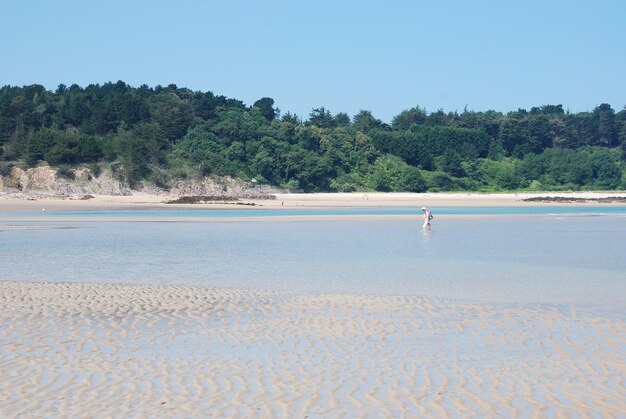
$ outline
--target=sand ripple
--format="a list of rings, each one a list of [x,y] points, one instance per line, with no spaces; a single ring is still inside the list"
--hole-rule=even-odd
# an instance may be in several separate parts
[[[90,284],[55,284],[0,282],[0,416],[64,416],[77,417],[110,416],[325,417],[509,417],[593,415],[626,416],[626,321],[552,307],[473,304],[421,298],[337,295],[304,295],[251,290],[139,285]]]

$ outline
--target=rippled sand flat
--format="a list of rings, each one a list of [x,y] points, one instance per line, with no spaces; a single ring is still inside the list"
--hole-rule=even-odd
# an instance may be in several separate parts
[[[425,298],[336,295],[304,295],[267,291],[139,285],[84,284],[0,283],[0,416],[60,416],[83,417],[131,416],[298,417],[461,417],[465,416],[506,417],[584,414],[626,416],[626,320],[546,306],[472,304]]]

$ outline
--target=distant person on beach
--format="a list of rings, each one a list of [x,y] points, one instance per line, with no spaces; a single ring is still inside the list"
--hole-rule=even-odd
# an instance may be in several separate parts
[[[433,218],[433,217],[430,211],[426,207],[422,207],[421,209],[423,213],[423,224],[422,228],[425,230],[430,228],[431,227],[430,222]]]

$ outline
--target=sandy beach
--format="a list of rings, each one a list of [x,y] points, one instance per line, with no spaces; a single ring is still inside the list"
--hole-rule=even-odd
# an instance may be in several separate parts
[[[0,416],[70,417],[118,416],[173,417],[521,417],[622,416],[626,411],[625,362],[626,323],[554,306],[472,304],[428,298],[343,295],[305,295],[270,291],[138,285],[0,282]]]
[[[458,301],[429,297],[340,294],[312,294],[271,290],[209,288],[186,286],[77,283],[82,278],[68,278],[69,283],[17,282],[0,275],[0,417],[392,417],[517,417],[626,416],[626,320],[620,315],[604,315],[564,305]],[[554,204],[524,201],[528,197],[561,196],[593,199],[624,196],[619,193],[541,193],[531,194],[283,194],[272,200],[244,201],[262,208],[319,208],[385,206],[526,206]],[[0,196],[0,238],[29,229],[66,228],[47,224],[18,225],[2,220],[2,214],[65,211],[151,209],[171,208],[164,197],[148,196],[99,196],[92,199],[24,198]],[[232,208],[233,204],[201,204],[192,208]],[[591,201],[582,205],[607,205]]]
[[[435,207],[490,207],[507,206],[511,207],[558,206],[568,205],[575,206],[626,206],[626,193],[614,192],[545,192],[547,193],[499,194],[461,193],[326,193],[298,194],[275,194],[273,199],[242,199],[237,202],[220,202],[197,204],[172,204],[166,203],[178,197],[148,195],[114,196],[98,196],[85,200],[76,197],[28,196],[0,195],[0,229],[5,228],[7,221],[18,221],[22,222],[43,221],[39,216],[32,217],[27,214],[46,214],[45,221],[56,222],[81,220],[81,217],[73,218],[67,214],[57,219],[54,214],[58,212],[89,211],[175,210],[222,209],[254,209],[290,210],[323,209],[414,207],[418,211],[422,206]],[[306,221],[355,218],[355,215],[334,215],[330,216],[298,215],[291,214],[287,216],[262,217],[264,222],[293,220]],[[259,221],[259,217],[195,217],[187,214],[183,220],[204,222],[211,221]],[[147,219],[126,214],[122,220],[110,215],[103,217],[90,217],[91,222],[114,221],[143,221]],[[401,218],[415,218],[411,215],[357,215],[362,219]],[[181,221],[178,217],[159,217],[150,220],[166,222]],[[549,201],[555,198],[569,198],[577,201],[564,203]],[[25,214],[22,216],[3,220],[3,214]],[[549,198],[548,200],[528,201],[529,198]],[[442,215],[446,217],[459,217],[455,215]]]
[[[539,192],[537,193],[500,193],[496,194],[476,193],[314,193],[306,194],[290,193],[274,194],[275,199],[243,199],[236,203],[190,204],[167,204],[166,202],[178,198],[173,197],[154,195],[106,196],[100,195],[84,200],[79,197],[63,197],[39,195],[19,196],[8,194],[0,194],[0,213],[15,212],[37,212],[43,209],[55,211],[146,209],[173,208],[241,208],[241,204],[265,208],[292,208],[297,207],[310,208],[353,207],[407,206],[522,206],[551,205],[555,203],[525,201],[530,198],[547,197],[558,197],[590,200],[583,202],[571,203],[567,205],[617,205],[621,203],[599,203],[592,200],[600,198],[626,198],[626,192]]]

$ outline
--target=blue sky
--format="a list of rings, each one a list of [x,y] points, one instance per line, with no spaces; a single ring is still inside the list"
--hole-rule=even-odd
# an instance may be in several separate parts
[[[122,80],[133,86],[174,84],[194,90],[209,91],[242,100],[249,105],[263,96],[272,97],[283,112],[290,111],[306,119],[312,108],[324,107],[334,113],[345,112],[352,116],[363,108],[387,122],[403,110],[419,105],[429,111],[497,110],[504,112],[548,104],[561,104],[572,112],[587,111],[602,103],[610,103],[617,112],[626,106],[626,0],[556,1],[420,1],[222,1],[179,0],[175,1],[0,0],[0,85],[41,84],[53,91],[60,83],[84,85]]]

